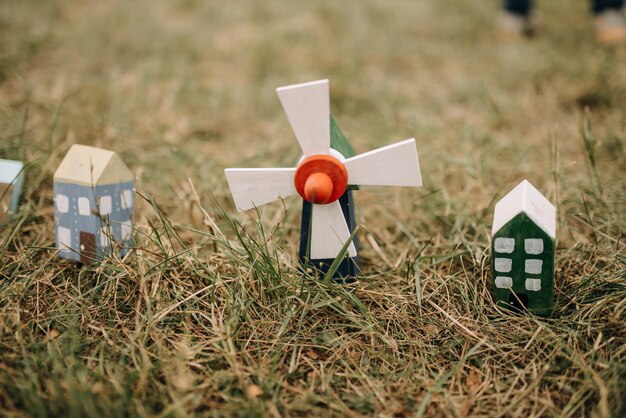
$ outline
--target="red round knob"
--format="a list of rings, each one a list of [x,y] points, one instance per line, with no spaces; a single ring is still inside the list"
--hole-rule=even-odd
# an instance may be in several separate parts
[[[302,160],[298,166],[294,178],[294,185],[299,195],[304,199],[312,203],[319,204],[326,204],[334,202],[341,197],[347,188],[348,176],[345,166],[335,157],[328,155],[312,155]]]
[[[318,172],[310,175],[305,182],[304,189],[305,199],[313,203],[320,204],[328,203],[333,191],[333,183],[330,177],[326,174],[322,172]]]

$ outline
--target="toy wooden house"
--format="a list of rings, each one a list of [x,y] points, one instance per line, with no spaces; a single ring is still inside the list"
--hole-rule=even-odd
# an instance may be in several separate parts
[[[125,254],[127,250],[122,247],[130,240],[132,228],[132,217],[134,205],[134,177],[116,153],[107,150],[81,145],[73,145],[54,174],[54,193],[56,228],[56,244],[60,257],[84,263],[90,263],[99,260],[115,248],[120,248],[121,254]]]
[[[19,161],[0,159],[0,225],[7,224],[15,213],[17,209],[23,182],[23,163]]]
[[[529,181],[524,180],[495,205],[492,233],[492,265],[495,301],[498,305],[513,307],[519,309],[523,306],[534,314],[547,316],[551,314],[553,306],[554,268],[556,222],[556,209]]]

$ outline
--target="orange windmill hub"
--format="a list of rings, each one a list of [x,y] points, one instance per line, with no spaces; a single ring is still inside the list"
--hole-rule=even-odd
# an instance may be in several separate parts
[[[297,169],[294,178],[294,182],[296,190],[301,197],[309,202],[316,204],[326,204],[331,203],[339,199],[346,190],[348,182],[348,174],[344,165],[336,158],[329,155],[312,155],[302,160]]]

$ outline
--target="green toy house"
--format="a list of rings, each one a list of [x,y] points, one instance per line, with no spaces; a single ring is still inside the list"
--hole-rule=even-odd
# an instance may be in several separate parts
[[[529,181],[524,180],[496,204],[492,232],[492,266],[494,285],[494,297],[497,304],[501,306],[512,307],[520,310],[524,308],[537,315],[548,316],[552,313],[553,303],[555,238],[556,234],[556,209]]]

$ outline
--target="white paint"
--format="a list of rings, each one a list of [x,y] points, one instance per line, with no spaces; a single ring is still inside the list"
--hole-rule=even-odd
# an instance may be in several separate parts
[[[67,251],[67,250],[71,249],[71,230],[68,228],[60,226],[58,226],[57,229],[57,234],[59,246],[59,249]]]
[[[542,253],[544,249],[544,244],[542,239],[530,238],[532,239],[526,239],[525,238],[524,243],[525,253],[533,255],[537,255]]]
[[[348,172],[348,183],[352,185],[410,186],[422,186],[422,181],[415,139],[410,139],[380,148],[346,159],[344,164]]]
[[[492,229],[492,236],[496,234],[503,226],[517,215],[522,212],[526,213],[533,222],[553,239],[556,237],[556,209],[530,182],[524,180],[496,204]]]
[[[350,239],[350,232],[338,200],[326,205],[312,205],[311,247],[311,259],[327,259],[336,258],[344,244]],[[355,257],[357,253],[354,245],[351,241],[348,248],[348,256]]]
[[[127,240],[131,236],[132,228],[132,222],[128,220],[127,221],[123,221],[121,224],[121,236],[123,241]]]
[[[525,280],[525,286],[526,290],[533,291],[540,291],[541,289],[541,280],[539,279],[530,278]]]
[[[330,147],[330,121],[329,98],[329,80],[319,80],[311,82],[292,85],[278,88],[276,91],[296,137],[304,154],[308,156],[318,154],[328,154]]]
[[[110,232],[108,228],[104,227],[100,229],[100,244],[102,247],[106,247],[110,246],[111,242],[110,237],[109,239]]]
[[[513,284],[512,279],[511,277],[501,276],[497,276],[495,279],[495,284],[497,288],[505,288],[509,289],[512,288]]]
[[[495,251],[499,253],[505,253],[509,254],[513,252],[515,247],[515,239],[513,238],[508,238],[500,237],[495,239],[494,246]]]
[[[225,174],[236,206],[239,211],[243,211],[254,208],[281,198],[286,198],[296,193],[294,182],[295,168],[234,168],[225,170]]]
[[[542,268],[543,260],[537,259],[528,259],[526,260],[525,261],[525,273],[532,274],[541,274],[542,270]]]
[[[120,196],[120,200],[121,208],[124,209],[131,209],[133,205],[133,195],[132,190],[128,189],[126,189],[121,192]]]
[[[89,198],[81,197],[79,198],[78,199],[78,210],[80,215],[87,216],[91,215]]]
[[[495,258],[494,265],[496,271],[506,273],[511,271],[512,267],[512,260],[507,258]]]
[[[102,216],[111,214],[112,210],[112,199],[110,195],[104,195],[106,196],[102,196],[99,200],[99,211]]]
[[[62,194],[57,194],[55,197],[55,202],[57,209],[60,213],[67,213],[69,210],[69,200],[67,196]]]

